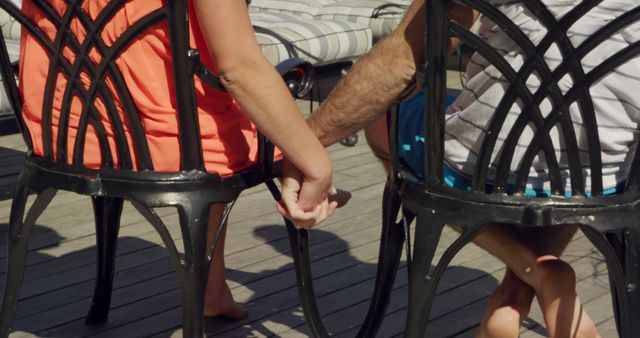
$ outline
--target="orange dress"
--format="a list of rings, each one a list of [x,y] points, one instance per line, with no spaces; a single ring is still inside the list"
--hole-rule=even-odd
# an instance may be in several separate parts
[[[164,22],[154,26],[130,44],[116,62],[123,75],[140,115],[150,149],[151,156],[155,170],[163,172],[174,172],[180,170],[177,116],[169,43],[168,23]],[[231,96],[206,85],[196,78],[195,85],[204,161],[207,171],[228,175],[246,168],[255,163],[257,148],[256,128],[239,108]],[[34,142],[34,154],[42,156],[43,151],[41,123],[44,91],[49,65],[49,58],[46,52],[24,28],[22,34],[20,65],[20,88],[24,98],[23,115],[28,129]],[[145,15],[157,9],[163,4],[163,0],[133,0],[128,2],[105,27],[101,35],[107,47],[112,45],[125,30]],[[84,151],[84,166],[91,168],[99,168],[102,162],[98,138],[94,129],[89,124]],[[23,12],[35,22],[52,41],[58,29],[28,0],[23,0]],[[75,137],[83,104],[79,97],[74,97],[71,107],[68,137],[68,163],[72,162]],[[60,72],[53,100],[53,148],[55,152],[59,117],[66,79]],[[191,42],[192,46],[202,51],[207,50],[190,2]],[[98,99],[94,104],[106,129],[112,155],[117,156],[115,144],[103,103]],[[93,20],[110,1],[105,0],[84,1],[83,8]],[[69,29],[82,42],[86,34],[81,24],[75,19]],[[67,8],[64,0],[50,0],[51,5],[61,16]],[[124,124],[125,132],[130,144],[131,140],[120,102],[115,101]],[[202,52],[202,56],[206,65],[215,72],[215,65],[208,57],[208,53]],[[94,48],[90,55],[92,62],[98,64],[102,57]],[[76,58],[68,47],[63,54],[71,64]],[[90,79],[85,72],[80,78],[89,88]],[[112,80],[106,78],[106,83],[111,92],[115,93]],[[135,156],[134,149],[130,146],[131,154]]]

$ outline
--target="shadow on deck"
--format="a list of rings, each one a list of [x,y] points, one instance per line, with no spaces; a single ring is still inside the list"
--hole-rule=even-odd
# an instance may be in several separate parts
[[[25,154],[24,152],[2,147],[0,147],[0,200],[10,199],[13,195],[18,176],[23,166],[25,158]]]

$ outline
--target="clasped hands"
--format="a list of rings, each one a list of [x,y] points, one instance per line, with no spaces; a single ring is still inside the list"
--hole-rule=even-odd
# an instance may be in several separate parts
[[[349,192],[336,189],[332,184],[332,176],[314,179],[305,177],[301,171],[285,159],[283,162],[283,176],[281,182],[281,199],[276,204],[276,210],[286,218],[292,221],[295,227],[299,229],[310,229],[332,215],[337,208],[341,207],[347,203],[351,196]]]

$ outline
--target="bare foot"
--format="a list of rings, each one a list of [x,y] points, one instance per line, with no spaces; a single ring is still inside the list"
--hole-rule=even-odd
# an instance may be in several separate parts
[[[247,309],[235,302],[228,286],[225,282],[224,285],[216,290],[211,290],[207,288],[205,296],[204,311],[204,316],[207,317],[221,316],[233,320],[239,320],[245,318],[248,313]]]
[[[540,277],[538,289],[536,293],[547,327],[548,333],[550,338],[559,337],[593,338],[600,337],[592,320],[583,308],[581,303],[575,291],[576,283],[576,278],[575,273],[569,264],[553,256],[542,256],[537,261],[537,267]]]
[[[520,326],[522,322],[528,314],[533,298],[535,294],[533,289],[516,277],[511,270],[507,270],[504,279],[491,296],[485,312],[484,317],[476,334],[476,338],[517,338],[519,335]]]

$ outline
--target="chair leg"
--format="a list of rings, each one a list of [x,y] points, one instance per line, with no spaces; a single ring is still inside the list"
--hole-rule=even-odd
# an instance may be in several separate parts
[[[307,323],[311,332],[311,336],[315,338],[326,338],[330,336],[323,323],[317,303],[313,286],[313,281],[309,251],[308,231],[304,230],[297,230],[289,220],[284,219],[288,234],[295,268],[297,285],[301,304]]]
[[[183,337],[188,338],[199,338],[203,337],[203,321],[204,297],[209,265],[209,261],[206,256],[208,221],[209,211],[210,205],[194,203],[188,206],[179,206],[178,210],[184,245],[184,259],[182,265],[178,270],[181,287],[183,306]]]
[[[445,224],[425,212],[417,215],[416,220],[416,225],[413,255],[412,260],[409,264],[409,295],[408,310],[405,331],[405,337],[423,338],[426,326],[438,281],[438,279],[430,275],[430,269],[441,234]]]
[[[609,233],[605,235],[590,226],[581,226],[582,230],[589,239],[604,256],[608,266],[612,298],[616,320],[616,324],[620,337],[627,338],[640,336],[640,301],[640,228],[634,227],[624,229],[617,233]]]
[[[108,319],[113,283],[115,258],[116,254],[117,240],[120,224],[120,219],[124,200],[120,198],[98,197],[92,197],[94,211],[96,232],[97,260],[97,271],[96,282],[93,299],[89,313],[85,321],[89,325],[93,325],[105,323]]]
[[[626,308],[621,309],[620,333],[622,338],[640,337],[640,243],[640,228],[636,226],[623,230],[623,236],[624,252],[623,261],[626,279],[626,284],[624,290],[616,290],[619,295],[626,298]]]
[[[367,338],[375,336],[380,327],[386,309],[388,305],[390,296],[395,279],[397,270],[402,254],[404,239],[404,231],[403,224],[395,222],[400,211],[400,206],[401,200],[398,192],[392,181],[388,180],[384,191],[382,207],[383,212],[382,223],[382,230],[375,286],[370,306],[364,322],[356,337]]]
[[[607,254],[605,254],[601,248],[599,248],[605,257],[607,262],[612,302],[616,327],[618,333],[622,332],[621,316],[620,312],[626,301],[625,294],[620,291],[625,289],[626,281],[624,277],[624,270],[622,266],[622,262],[618,260],[623,256],[624,248],[621,232],[611,233],[602,236],[603,241],[602,245],[608,249],[612,248],[614,250]],[[615,263],[615,268],[611,266]]]
[[[284,218],[285,225],[287,230],[295,268],[296,278],[300,301],[307,324],[311,332],[311,336],[315,338],[325,338],[330,336],[323,323],[318,307],[315,296],[309,253],[309,247],[308,232],[305,230],[299,230],[295,228],[292,222]],[[281,197],[279,189],[272,180],[265,182],[275,201],[279,201]]]
[[[21,175],[14,199],[12,203],[9,223],[8,242],[7,269],[5,286],[2,307],[0,311],[0,337],[4,337],[8,336],[14,316],[21,286],[23,281],[28,241],[33,226],[38,218],[46,208],[56,193],[56,189],[47,189],[38,194],[38,195],[23,221],[29,191],[25,184],[24,179]]]
[[[171,235],[161,218],[156,214],[154,210],[138,202],[132,201],[133,206],[149,221],[159,234],[165,245],[176,270],[181,287],[181,291],[183,307],[183,337],[191,338],[203,336],[203,316],[205,284],[208,276],[209,261],[206,256],[206,248],[209,210],[210,206],[206,204],[199,204],[195,202],[188,206],[178,205],[179,220],[183,238],[184,248],[184,259],[179,253]]]

